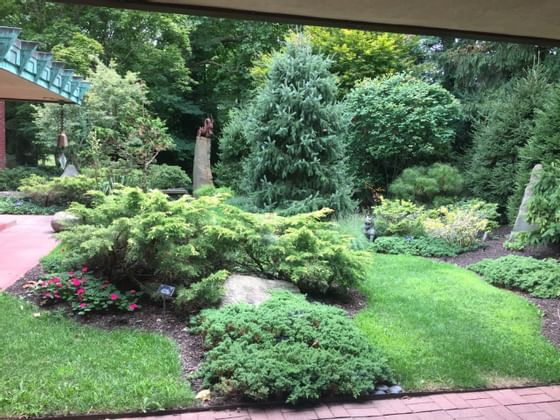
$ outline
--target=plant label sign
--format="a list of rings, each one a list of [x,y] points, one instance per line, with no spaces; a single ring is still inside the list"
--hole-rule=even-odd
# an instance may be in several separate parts
[[[161,284],[158,289],[158,293],[165,299],[168,299],[172,297],[175,291],[175,287],[170,285]]]

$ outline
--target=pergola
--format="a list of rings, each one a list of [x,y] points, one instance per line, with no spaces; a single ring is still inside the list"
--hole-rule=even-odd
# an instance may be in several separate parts
[[[37,50],[39,43],[17,39],[22,29],[0,26],[0,170],[6,166],[5,115],[5,100],[19,100],[39,102],[51,102],[71,104],[80,104],[85,93],[90,85],[81,77],[76,75],[74,70],[65,68],[63,62],[53,61],[52,53],[42,52]]]

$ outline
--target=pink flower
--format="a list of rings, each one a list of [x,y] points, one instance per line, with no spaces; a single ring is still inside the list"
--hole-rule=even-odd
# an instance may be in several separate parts
[[[73,272],[68,272],[68,275],[73,277],[75,274],[75,272],[71,271]]]
[[[114,293],[113,292],[110,296],[110,299],[114,301],[118,299],[118,295]]]
[[[133,289],[128,292],[132,295],[135,295],[136,294],[136,290]]]
[[[85,303],[80,303],[79,307],[82,308],[86,308],[87,306],[87,304]]]
[[[87,273],[88,271],[88,267],[86,266],[84,266],[81,271],[83,272],[81,273]]]
[[[61,296],[57,291],[56,293],[55,291],[54,296],[56,299],[60,299],[61,297]]]
[[[85,289],[83,288],[79,288],[76,292],[77,295],[83,295],[85,293]]]
[[[75,286],[77,287],[81,285],[81,281],[79,279],[75,278],[73,278],[72,280],[71,278],[71,283]]]
[[[131,304],[130,304],[128,308],[129,308],[129,310],[133,311],[138,308],[138,305],[133,303]]]

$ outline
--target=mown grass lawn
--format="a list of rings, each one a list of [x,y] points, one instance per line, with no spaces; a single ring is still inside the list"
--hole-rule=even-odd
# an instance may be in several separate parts
[[[150,333],[144,333],[127,330],[103,331],[84,326],[55,314],[44,312],[38,317],[33,316],[39,311],[35,307],[7,294],[0,293],[0,417],[6,416],[139,410],[192,405],[193,397],[190,387],[182,378],[178,351],[175,343],[165,337]]]
[[[456,266],[418,257],[378,255],[372,253],[367,280],[363,286],[369,306],[356,316],[355,322],[367,335],[373,344],[382,348],[386,353],[399,381],[407,391],[460,388],[504,386],[539,383],[560,382],[560,354],[541,334],[541,321],[538,309],[523,298],[511,292],[496,288],[486,283],[475,274]]]

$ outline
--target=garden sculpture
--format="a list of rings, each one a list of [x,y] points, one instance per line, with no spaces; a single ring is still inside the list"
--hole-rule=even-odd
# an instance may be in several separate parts
[[[212,117],[209,117],[204,120],[204,125],[198,129],[197,135],[198,137],[202,137],[211,138],[213,135],[213,121]]]
[[[196,192],[196,190],[203,186],[213,186],[213,180],[210,163],[211,151],[211,138],[213,134],[213,121],[212,117],[209,117],[204,120],[203,126],[198,129],[195,146],[195,150],[193,170],[193,191]]]
[[[368,241],[373,242],[375,238],[376,234],[374,226],[374,220],[372,216],[370,215],[366,215],[363,231]]]

